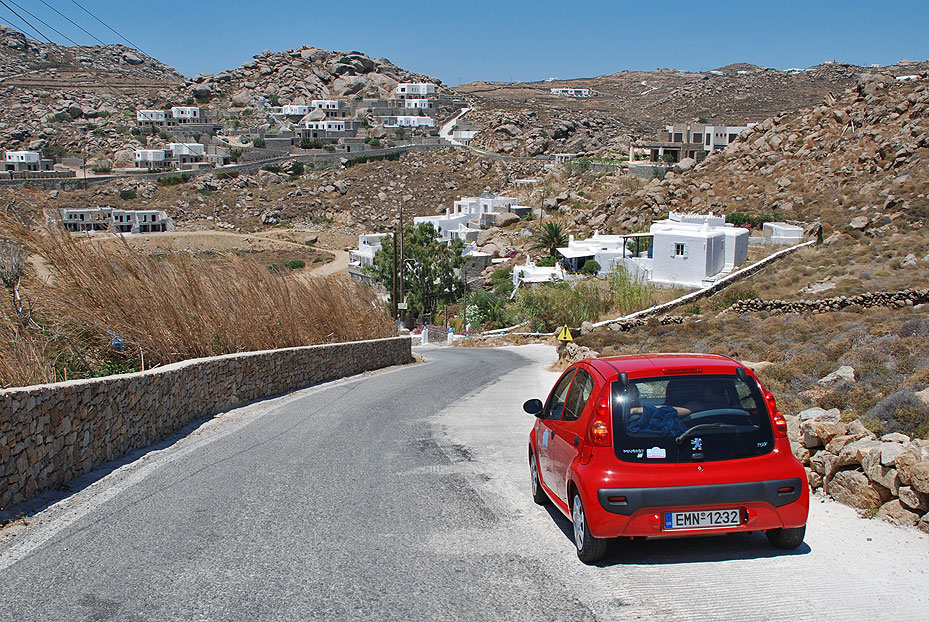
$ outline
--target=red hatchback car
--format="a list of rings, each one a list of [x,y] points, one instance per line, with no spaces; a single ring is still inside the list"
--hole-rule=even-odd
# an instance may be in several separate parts
[[[809,493],[804,468],[791,452],[785,420],[771,395],[748,368],[730,358],[713,354],[648,354],[583,360],[570,366],[558,380],[544,405],[538,398],[526,402],[523,410],[538,417],[529,438],[529,459],[533,499],[540,505],[551,501],[573,522],[578,558],[589,564],[605,555],[607,539],[621,537],[658,537],[719,534],[762,530],[774,547],[797,548],[803,541],[809,506]]]

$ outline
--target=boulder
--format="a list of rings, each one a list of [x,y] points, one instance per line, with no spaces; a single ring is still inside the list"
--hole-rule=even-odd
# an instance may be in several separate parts
[[[687,157],[689,158],[684,158],[674,165],[673,168],[674,172],[679,173],[691,170],[696,164],[695,159]]]
[[[810,457],[810,465],[813,470],[821,476],[825,476],[827,472],[831,473],[836,460],[837,460],[837,456],[826,451],[818,451]]]
[[[334,188],[342,195],[346,195],[348,188],[347,183],[343,180],[338,180],[333,183]]]
[[[876,515],[876,517],[900,526],[914,526],[919,522],[920,516],[907,508],[897,499],[888,502],[881,506]]]
[[[801,423],[811,419],[824,422],[837,423],[841,420],[841,412],[836,408],[827,410],[817,407],[813,407],[802,411],[797,415]]]
[[[498,227],[504,227],[519,222],[520,218],[517,214],[510,212],[501,212],[494,215],[494,224]]]
[[[231,103],[233,107],[246,107],[251,103],[252,99],[252,95],[249,91],[245,90],[241,90],[232,95]]]
[[[896,457],[895,464],[902,484],[910,486],[919,492],[929,495],[929,461],[925,461],[919,455],[912,452],[907,452]]]
[[[304,244],[308,246],[316,244],[318,241],[318,236],[316,235],[310,235],[305,238],[304,243]]]
[[[844,444],[839,451],[833,452],[837,454],[837,466],[859,465],[870,452],[876,451],[879,456],[881,442],[866,438],[861,438],[850,441]]]
[[[869,220],[867,216],[858,216],[850,220],[849,225],[852,229],[861,230],[865,229],[869,225]]]
[[[835,371],[820,379],[818,382],[821,386],[831,385],[841,381],[852,382],[856,380],[854,367],[846,365],[841,366]]]
[[[880,449],[872,449],[871,451],[863,455],[860,462],[863,471],[871,481],[878,483],[888,489],[893,495],[897,495],[900,483],[897,471],[895,468],[883,466],[880,461]]]
[[[917,529],[926,533],[929,533],[929,513],[923,515],[917,525]]]
[[[811,488],[816,489],[822,487],[824,481],[822,476],[818,473],[810,468],[806,468],[807,477],[808,481]]]
[[[902,443],[890,442],[882,442],[880,448],[880,463],[885,466],[895,466],[897,458],[906,452],[906,448]]]
[[[122,168],[132,166],[134,163],[134,156],[135,158],[134,150],[128,149],[123,149],[115,152],[113,160],[115,168]]]
[[[837,472],[832,479],[826,483],[826,492],[841,503],[863,510],[872,510],[881,506],[889,500],[891,496],[887,489],[873,482],[861,471],[853,470]]]
[[[909,486],[899,486],[897,493],[900,500],[905,506],[914,511],[923,512],[929,511],[929,495],[920,492],[915,490]]]
[[[827,445],[834,437],[845,434],[846,428],[845,424],[839,422],[835,423],[817,420],[808,420],[802,422],[800,426],[800,431],[802,434],[802,443],[805,448],[812,449]]]
[[[126,52],[122,54],[123,61],[130,65],[139,65],[144,63],[143,59],[131,52]]]

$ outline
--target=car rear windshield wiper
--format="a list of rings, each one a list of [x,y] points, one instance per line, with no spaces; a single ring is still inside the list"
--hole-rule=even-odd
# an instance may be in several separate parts
[[[743,426],[740,426],[731,424],[713,423],[708,424],[700,424],[693,426],[684,432],[675,439],[677,444],[680,445],[694,433],[704,430],[727,429],[737,429]]]

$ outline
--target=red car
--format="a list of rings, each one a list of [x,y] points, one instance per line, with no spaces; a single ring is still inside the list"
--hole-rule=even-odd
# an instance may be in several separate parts
[[[762,530],[776,548],[797,548],[803,541],[809,506],[809,494],[805,470],[790,450],[786,421],[776,406],[774,398],[747,367],[730,358],[713,354],[649,354],[584,360],[570,366],[560,377],[544,405],[538,398],[525,402],[523,410],[538,417],[529,438],[529,459],[533,499],[541,505],[552,501],[573,524],[578,557],[588,564],[605,556],[607,539],[621,537],[658,537],[719,534]]]

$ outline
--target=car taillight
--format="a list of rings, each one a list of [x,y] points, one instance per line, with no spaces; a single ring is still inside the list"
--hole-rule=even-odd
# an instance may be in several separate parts
[[[787,438],[787,423],[785,418],[780,411],[775,411],[773,419],[774,423],[775,431],[775,436],[778,438]]]
[[[589,430],[589,435],[591,442],[594,446],[599,446],[603,447],[610,446],[611,442],[608,422],[611,420],[611,388],[609,384],[605,384],[595,404],[595,410]]]

